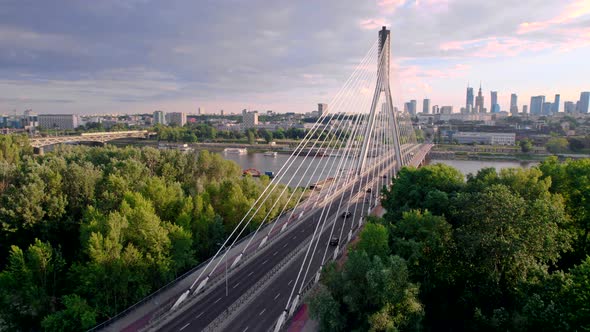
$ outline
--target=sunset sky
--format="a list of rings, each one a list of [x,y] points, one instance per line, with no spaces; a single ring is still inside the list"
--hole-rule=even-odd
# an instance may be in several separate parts
[[[477,89],[481,80],[485,96],[485,107],[489,108],[490,90],[497,90],[502,110],[508,109],[510,93],[517,92],[520,106],[529,103],[531,95],[545,94],[551,102],[555,93],[561,93],[561,101],[576,101],[581,91],[590,91],[590,0],[558,1],[536,0],[457,1],[447,0],[296,0],[166,0],[111,0],[89,1],[59,0],[2,0],[0,4],[0,114],[31,108],[39,113],[143,113],[155,110],[194,112],[200,105],[208,112],[238,112],[244,108],[285,112],[306,112],[315,110],[317,102],[328,102],[376,40],[378,31],[383,24],[392,29],[392,91],[399,106],[408,99],[418,99],[419,111],[423,97],[430,97],[432,105],[454,105],[456,113],[465,102],[465,88],[468,82]]]

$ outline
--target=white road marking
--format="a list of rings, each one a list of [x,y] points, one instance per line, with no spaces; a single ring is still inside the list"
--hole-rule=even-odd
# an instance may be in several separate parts
[[[283,247],[283,248],[287,246],[288,244],[289,243],[285,243]]]
[[[194,318],[199,318],[200,316],[204,314],[204,312],[201,313],[197,316]]]
[[[190,322],[188,323],[182,327],[181,327],[179,331],[181,331],[190,325]]]
[[[265,312],[266,308],[264,308],[259,314],[259,316],[263,314]]]
[[[232,288],[233,289],[237,287],[240,283],[241,282],[237,282]]]
[[[246,332],[249,328],[250,327],[246,327],[242,332]]]
[[[278,252],[279,251],[275,251],[273,254],[274,257]]]
[[[253,271],[251,272],[247,275],[248,277],[253,274]]]
[[[264,261],[262,263],[263,266],[268,260],[268,259]]]
[[[275,300],[279,297],[280,293],[279,293],[274,297],[274,301]]]
[[[293,236],[292,239],[295,240],[296,238],[296,236]]]
[[[218,303],[222,298],[220,297],[219,299],[214,302],[214,304]]]
[[[289,287],[290,285],[293,281],[294,280],[290,280],[288,284]]]

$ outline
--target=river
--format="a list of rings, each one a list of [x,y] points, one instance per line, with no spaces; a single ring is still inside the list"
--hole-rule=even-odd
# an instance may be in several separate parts
[[[285,184],[291,182],[289,186],[303,186],[334,175],[338,169],[345,171],[349,170],[349,159],[344,165],[338,166],[339,159],[332,157],[323,157],[302,165],[303,156],[294,157],[293,165],[282,178],[279,182]],[[229,154],[221,153],[224,158],[235,161],[244,169],[253,168],[263,172],[270,171],[277,174],[281,167],[286,163],[290,156],[289,154],[279,154],[275,157],[266,156],[262,153],[250,153],[241,155],[237,154]],[[487,167],[494,167],[497,169],[520,167],[527,168],[539,164],[535,162],[499,161],[448,160],[444,160],[432,159],[429,164],[442,163],[457,168],[464,174],[475,173],[480,169]],[[325,171],[321,174],[322,167]],[[317,166],[317,172],[313,173]],[[297,176],[292,176],[296,173]],[[302,178],[301,182],[298,181]]]

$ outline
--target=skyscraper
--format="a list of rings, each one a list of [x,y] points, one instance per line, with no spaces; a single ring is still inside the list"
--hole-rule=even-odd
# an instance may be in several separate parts
[[[423,111],[421,111],[425,114],[429,114],[430,112],[430,99],[424,99],[423,102]]]
[[[482,92],[481,83],[480,86],[477,97],[476,96],[475,107],[474,113],[483,113],[485,112],[484,105],[484,98]]]
[[[417,109],[417,101],[415,100],[411,100],[410,103],[410,114],[414,116],[416,115]]]
[[[517,94],[513,93],[511,94],[510,105],[510,113],[513,114],[517,114],[518,112],[517,98]]]
[[[570,113],[570,114],[575,112],[575,104],[573,102],[569,101],[565,101],[564,104],[564,112],[566,113]]]
[[[582,92],[580,98],[578,108],[578,112],[581,113],[589,113],[590,109],[589,110],[590,102],[590,92]]]
[[[545,101],[545,96],[533,96],[532,98],[531,96],[530,109],[530,113],[534,115],[541,115],[542,113],[543,105]]]
[[[556,94],[555,96],[554,103],[553,101],[551,112],[553,113],[557,113],[559,112],[560,94]]]
[[[322,103],[318,103],[318,114],[320,118],[324,113],[326,113],[328,109],[328,104]]]
[[[468,86],[467,88],[466,95],[466,111],[467,113],[471,113],[473,111],[474,101],[474,95],[473,88]]]
[[[528,107],[527,105],[523,105],[522,112],[522,113],[527,114],[528,112]]]
[[[551,115],[553,107],[553,104],[550,102],[544,102],[543,105],[542,114],[547,115]]]
[[[490,112],[493,113],[498,113],[500,112],[500,108],[498,103],[497,102],[497,91],[491,91],[491,103]]]

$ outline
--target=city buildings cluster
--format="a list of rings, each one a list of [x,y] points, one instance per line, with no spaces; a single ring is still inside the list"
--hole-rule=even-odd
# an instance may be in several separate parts
[[[510,105],[508,110],[503,111],[498,102],[498,91],[490,91],[490,101],[489,108],[485,107],[485,99],[481,84],[480,85],[477,95],[474,94],[474,88],[468,85],[466,89],[465,102],[465,106],[460,108],[460,114],[481,114],[490,113],[495,114],[503,112],[515,115],[520,113],[525,114],[530,113],[536,115],[550,115],[562,112],[560,107],[561,103],[561,98],[560,94],[556,94],[553,101],[549,101],[544,95],[532,96],[529,105],[518,106],[518,94],[512,93],[510,99]],[[578,101],[563,101],[563,112],[569,114],[578,113],[585,114],[590,113],[590,92],[581,92],[580,97]],[[422,114],[449,114],[453,113],[453,106],[444,106],[440,107],[436,105],[431,106],[431,100],[427,98],[422,101]],[[404,104],[404,110],[408,112],[413,116],[417,115],[417,100],[411,100]]]

